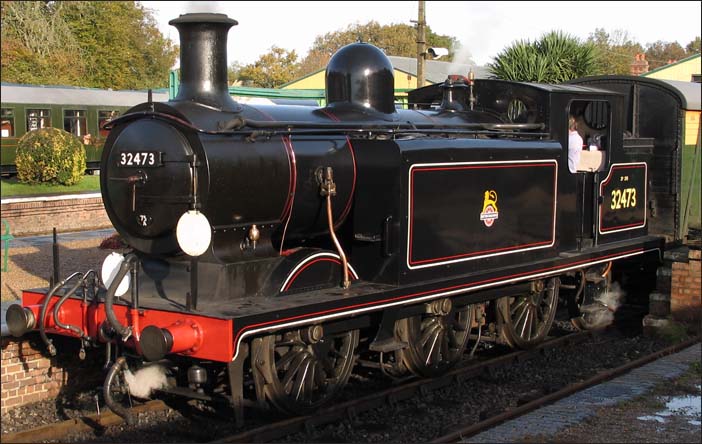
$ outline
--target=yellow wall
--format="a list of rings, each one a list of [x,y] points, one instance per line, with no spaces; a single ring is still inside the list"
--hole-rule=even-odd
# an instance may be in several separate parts
[[[688,82],[692,80],[692,75],[697,74],[698,75],[702,73],[702,57],[698,56],[696,58],[668,66],[669,67],[663,67],[658,70],[643,75],[646,77],[667,80],[676,80]]]
[[[291,83],[283,87],[282,89],[325,89],[325,69],[313,74]],[[395,89],[415,89],[417,84],[417,80],[415,76],[406,73],[398,70],[394,70],[395,85],[394,86]]]

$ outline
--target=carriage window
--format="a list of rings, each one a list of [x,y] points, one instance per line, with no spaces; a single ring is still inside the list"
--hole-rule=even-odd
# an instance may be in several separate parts
[[[99,110],[98,113],[98,122],[99,134],[101,138],[105,138],[109,135],[109,130],[103,128],[104,125],[120,115],[119,111],[115,110]]]
[[[30,131],[42,128],[51,127],[50,109],[27,109],[27,131]]]
[[[64,110],[64,130],[78,137],[83,137],[87,134],[86,110]]]
[[[1,115],[1,138],[10,137],[14,137],[15,133],[14,118],[14,110],[7,108],[2,108],[0,113]]]

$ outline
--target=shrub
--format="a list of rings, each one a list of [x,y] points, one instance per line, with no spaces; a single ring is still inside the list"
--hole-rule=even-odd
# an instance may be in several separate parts
[[[27,183],[37,183],[46,182],[65,185],[73,185],[79,182],[82,178],[86,168],[86,157],[84,147],[78,138],[63,130],[55,128],[44,128],[28,132],[19,140],[16,157],[16,164],[19,181]]]

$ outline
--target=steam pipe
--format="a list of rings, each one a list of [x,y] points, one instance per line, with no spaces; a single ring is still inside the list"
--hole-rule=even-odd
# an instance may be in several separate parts
[[[64,294],[54,306],[53,310],[54,320],[55,324],[60,328],[72,331],[81,338],[85,337],[83,330],[78,327],[68,324],[64,324],[60,321],[59,316],[59,312],[60,308],[63,304],[77,289],[81,285],[85,282],[87,278],[91,273],[95,273],[94,270],[88,270],[82,277],[69,291]]]
[[[46,336],[45,325],[46,315],[49,303],[56,291],[76,276],[81,274],[79,272],[75,272],[65,279],[57,283],[51,288],[42,304],[40,315],[39,326],[40,336],[42,340],[47,346],[48,351],[52,356],[56,356],[56,350],[51,340]],[[75,291],[76,286],[72,291]]]
[[[418,132],[454,132],[458,133],[462,131],[531,130],[545,130],[545,125],[541,123],[458,123],[447,125],[407,122],[362,124],[346,122],[264,121],[245,119],[238,117],[229,121],[219,124],[220,130],[206,130],[195,126],[189,122],[166,113],[147,111],[136,111],[114,119],[104,126],[105,129],[111,129],[120,124],[146,117],[161,119],[198,133],[212,135],[241,135],[253,133],[249,131],[241,129],[246,127],[257,129],[282,130],[286,134],[296,132],[293,130],[308,129],[313,131],[309,134],[319,134],[364,133],[372,131],[390,134]],[[548,136],[548,133],[531,133],[532,136]]]
[[[120,356],[109,370],[103,385],[103,395],[107,405],[114,413],[123,418],[128,425],[133,425],[133,419],[127,410],[113,400],[111,393],[111,390],[114,379],[118,372],[122,371],[127,368],[126,357]]]
[[[120,283],[132,267],[135,256],[131,255],[125,258],[120,267],[114,279],[108,289],[105,299],[105,311],[107,320],[112,328],[125,339],[131,334],[131,328],[123,326],[119,321],[115,315],[113,308],[115,294]],[[137,285],[137,282],[132,284]]]

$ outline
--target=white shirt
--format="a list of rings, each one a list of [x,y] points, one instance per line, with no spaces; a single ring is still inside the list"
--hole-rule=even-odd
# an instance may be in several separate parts
[[[568,164],[570,172],[574,173],[577,172],[577,169],[580,162],[581,153],[583,145],[583,139],[576,130],[570,130],[569,133],[568,158]]]

